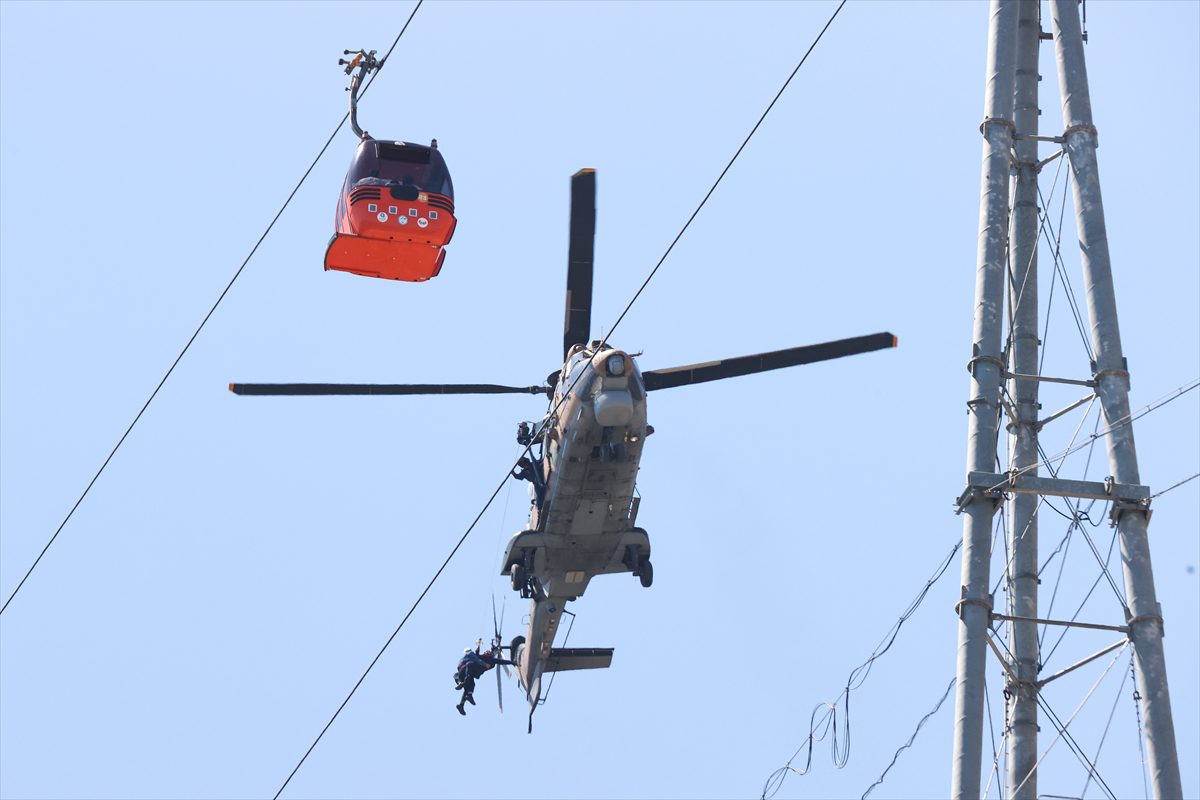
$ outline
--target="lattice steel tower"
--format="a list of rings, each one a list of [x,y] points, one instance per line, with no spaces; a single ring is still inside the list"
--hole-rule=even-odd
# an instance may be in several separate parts
[[[953,765],[951,794],[955,799],[980,797],[985,705],[985,671],[993,654],[1001,662],[1006,682],[1005,746],[1008,754],[1005,797],[1036,799],[1040,694],[1045,685],[1109,652],[1131,644],[1153,793],[1156,798],[1176,798],[1182,794],[1162,641],[1164,625],[1156,598],[1147,539],[1150,491],[1140,483],[1128,396],[1129,375],[1121,344],[1096,156],[1097,133],[1093,125],[1077,0],[1049,0],[1053,33],[1042,33],[1040,0],[991,0],[990,13],[979,236],[970,382],[966,488],[958,501],[964,522]],[[1117,531],[1124,577],[1123,618],[1082,622],[1045,619],[1038,615],[1037,513],[1045,497],[1107,502]],[[1041,375],[1037,288],[1037,243],[1040,229],[1038,175],[1044,166],[1064,156],[1068,159],[1086,297],[1091,379],[1079,380]],[[1101,482],[1040,476],[1039,431],[1084,403],[1099,403],[1110,478]],[[1064,626],[1121,633],[1122,640],[1049,675],[1044,675],[1037,627]],[[1038,134],[1038,51],[1042,40],[1053,39],[1062,105],[1063,133],[1047,137]],[[994,518],[1004,502],[1012,548],[1003,570],[1007,607],[998,610],[989,586]],[[1039,391],[1046,384],[1087,386],[1085,398],[1039,420]],[[1003,420],[1008,434],[1008,467],[999,469],[997,440]],[[1058,151],[1039,162],[1039,142],[1058,146]],[[991,635],[997,622],[1007,625],[1007,642]]]

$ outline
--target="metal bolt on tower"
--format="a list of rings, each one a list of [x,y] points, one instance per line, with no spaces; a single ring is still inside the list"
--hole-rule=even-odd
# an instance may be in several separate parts
[[[1147,538],[1150,490],[1140,484],[1128,397],[1129,375],[1122,351],[1096,157],[1096,129],[1093,125],[1077,0],[1050,0],[1053,37],[1041,32],[1040,0],[991,0],[983,135],[984,141],[970,389],[966,487],[958,501],[964,522],[954,741],[951,796],[959,800],[981,796],[985,677],[989,646],[1003,664],[1010,707],[1005,743],[1009,753],[1005,795],[1017,799],[1038,797],[1038,697],[1044,685],[1125,643],[1121,642],[1044,678],[1036,626],[1050,624],[1119,631],[1132,643],[1153,793],[1156,798],[1179,798],[1182,793],[1162,641],[1163,623],[1155,592]],[[1037,506],[1042,495],[1110,501],[1121,550],[1126,602],[1122,624],[1092,624],[1038,619]],[[1038,162],[1038,142],[1056,142],[1069,160],[1094,362],[1088,382],[1040,375],[1037,284],[1038,171],[1053,158]],[[1102,409],[1111,478],[1093,482],[1039,476],[1038,430],[1068,409],[1038,421],[1039,385],[1045,381],[1089,386]],[[1061,136],[1038,135],[1038,46],[1047,37],[1054,40],[1064,124]],[[997,613],[989,588],[994,513],[1008,495],[1012,551],[1006,569],[1007,613]],[[1001,417],[1007,417],[1009,465],[1006,473],[995,473]],[[988,637],[995,621],[1009,623],[1008,657]],[[1006,292],[1009,330],[1004,332]]]

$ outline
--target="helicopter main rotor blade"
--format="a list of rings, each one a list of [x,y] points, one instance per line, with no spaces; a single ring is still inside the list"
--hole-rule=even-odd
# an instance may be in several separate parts
[[[376,395],[447,395],[470,394],[546,394],[546,386],[517,387],[491,384],[348,384],[326,383],[230,383],[229,390],[238,395],[276,396]]]
[[[893,347],[897,345],[897,339],[889,332],[875,334],[704,363],[649,371],[642,373],[645,389],[650,391],[712,381],[833,359]]]
[[[595,200],[596,190],[596,177],[594,169],[582,169],[571,177],[571,196],[568,265],[563,350],[564,361],[572,345],[589,343],[593,279],[594,239],[596,216]]]

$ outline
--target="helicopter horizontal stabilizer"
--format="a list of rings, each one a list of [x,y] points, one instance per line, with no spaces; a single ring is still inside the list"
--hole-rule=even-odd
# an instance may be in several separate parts
[[[611,664],[614,648],[551,648],[543,673],[588,669],[608,668]]]

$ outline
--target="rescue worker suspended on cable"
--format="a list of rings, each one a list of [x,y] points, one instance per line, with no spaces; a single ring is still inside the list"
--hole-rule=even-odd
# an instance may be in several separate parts
[[[503,659],[497,651],[481,652],[481,643],[477,643],[476,649],[466,648],[462,657],[458,663],[455,674],[455,688],[463,691],[463,696],[455,707],[461,715],[466,715],[465,703],[475,704],[473,696],[475,681],[487,671],[498,665],[505,665],[512,666],[514,662]]]

